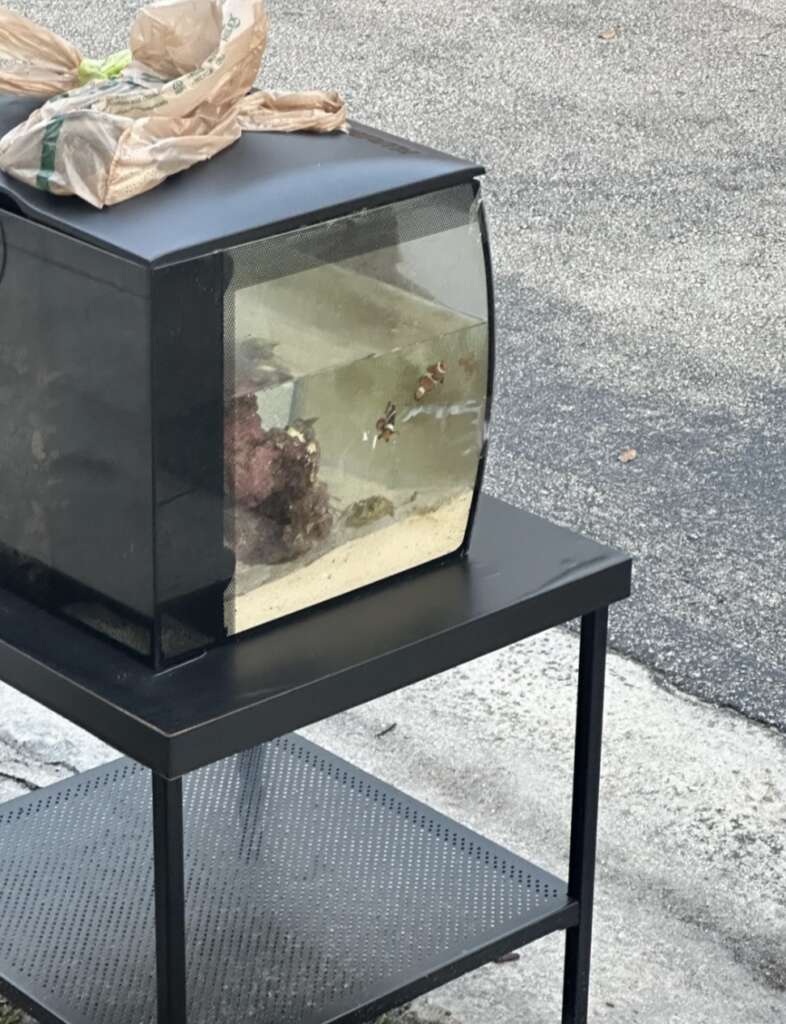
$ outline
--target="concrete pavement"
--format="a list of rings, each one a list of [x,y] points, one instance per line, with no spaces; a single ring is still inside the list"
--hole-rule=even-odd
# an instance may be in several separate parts
[[[610,660],[599,854],[596,936],[591,1021],[618,1024],[779,1024],[786,1019],[786,858],[786,744],[778,733],[667,690],[643,667],[616,655]],[[312,738],[565,877],[577,640],[558,630],[308,730]],[[489,966],[433,994],[424,1005],[450,1011],[464,1024],[543,1024],[559,1020],[562,939],[555,936],[524,950],[518,963]],[[379,740],[376,735],[395,721],[398,728]]]
[[[773,730],[668,690],[646,669],[616,654],[610,658],[599,853],[596,938],[591,1021],[596,1024],[779,1024],[786,1020],[786,742]],[[555,631],[307,730],[311,738],[561,876],[566,872],[577,639],[567,631]],[[490,966],[438,991],[415,1007],[414,1024],[433,1024],[449,1011],[459,1024],[546,1024],[559,1020],[562,938],[555,935],[524,950],[518,963]],[[109,750],[0,685],[0,800],[111,757]],[[397,729],[378,739],[378,734],[395,722]]]

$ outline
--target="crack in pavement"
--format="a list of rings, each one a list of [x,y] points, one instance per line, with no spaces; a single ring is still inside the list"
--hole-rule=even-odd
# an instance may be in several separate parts
[[[23,787],[29,792],[33,792],[41,788],[36,784],[22,777],[0,770],[0,779],[12,782]]]
[[[46,761],[42,763],[44,767],[49,767],[63,770],[70,775],[74,775],[79,774],[80,770],[77,766],[67,761],[62,760],[60,761]]]

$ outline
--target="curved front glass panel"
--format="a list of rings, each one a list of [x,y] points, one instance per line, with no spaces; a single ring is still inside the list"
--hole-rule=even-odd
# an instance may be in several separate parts
[[[466,536],[485,438],[490,348],[486,266],[474,184],[468,184],[239,247],[230,253],[231,282],[225,298],[225,541],[236,556],[236,572],[225,598],[225,623],[232,635],[458,551]]]

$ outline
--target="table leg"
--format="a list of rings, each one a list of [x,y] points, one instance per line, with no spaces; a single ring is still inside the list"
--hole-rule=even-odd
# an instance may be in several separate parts
[[[578,925],[568,930],[566,938],[563,1009],[563,1024],[587,1024],[588,1003],[599,788],[601,757],[608,609],[604,608],[582,617],[580,652],[569,879],[568,888],[569,896],[579,902],[580,914]]]
[[[153,773],[153,812],[155,885],[157,992],[158,1024],[187,1024],[186,994],[184,854],[183,833],[182,780],[169,781]]]

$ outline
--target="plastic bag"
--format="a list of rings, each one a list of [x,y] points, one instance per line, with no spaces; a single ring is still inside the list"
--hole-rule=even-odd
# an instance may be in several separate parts
[[[116,204],[153,188],[166,178],[210,158],[236,141],[243,131],[299,131],[328,132],[346,129],[346,104],[336,92],[271,93],[250,91],[259,72],[267,40],[267,19],[262,0],[165,0],[140,9],[131,29],[130,48],[101,62],[87,60],[65,40],[15,13],[0,8],[0,92],[52,97],[23,123],[0,139],[0,168],[25,183],[58,195],[77,195],[95,207]]]

